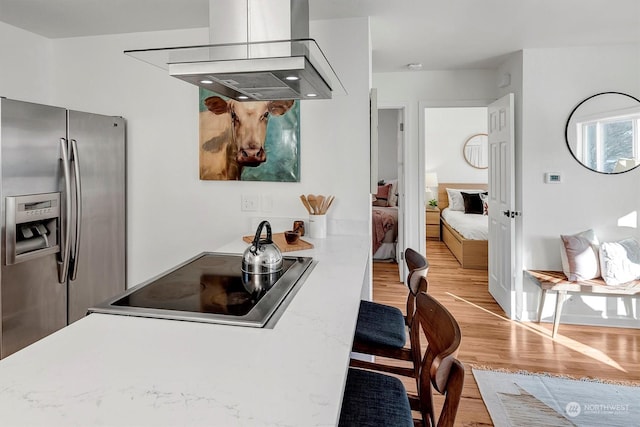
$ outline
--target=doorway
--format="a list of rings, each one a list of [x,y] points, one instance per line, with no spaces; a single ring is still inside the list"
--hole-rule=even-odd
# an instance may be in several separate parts
[[[417,153],[418,168],[424,188],[418,195],[419,202],[414,205],[414,209],[419,209],[421,216],[421,232],[423,247],[427,237],[426,228],[426,206],[428,202],[427,198],[438,199],[438,183],[470,183],[479,184],[488,182],[488,170],[475,168],[465,160],[463,149],[466,140],[474,134],[487,133],[487,107],[493,100],[477,100],[479,101],[422,102],[419,106],[419,135]],[[429,188],[425,186],[429,182]],[[433,239],[434,235],[428,236]],[[428,173],[429,180],[426,179]]]
[[[493,234],[489,227],[489,247],[506,246],[506,250],[502,251],[500,257],[506,256],[505,251],[512,256],[511,262],[502,259],[500,268],[496,267],[495,262],[491,263],[491,255],[489,259],[489,273],[499,271],[505,271],[501,280],[502,286],[505,290],[494,296],[510,318],[518,318],[522,304],[521,299],[522,291],[521,276],[515,273],[519,271],[521,253],[516,245],[505,246],[501,240]],[[484,133],[490,133],[489,128],[490,119],[489,114],[498,101],[488,100],[487,101],[455,102],[443,104],[420,102],[420,132],[419,143],[416,151],[418,152],[419,169],[425,178],[426,172],[430,172],[430,168],[439,168],[437,157],[434,162],[429,153],[429,145],[426,138],[430,135],[429,122],[429,111],[434,116],[448,108],[455,108],[464,109],[468,107],[481,107],[483,113],[480,117],[484,119]],[[496,174],[501,171],[513,178],[512,160],[509,164],[510,169],[505,172],[504,161],[497,159],[498,168],[493,169],[490,162],[482,181],[476,181],[488,184],[490,178],[495,181],[492,177],[492,169]],[[511,95],[510,107],[506,108],[511,114],[500,114],[500,123],[504,122],[512,133],[514,128],[513,107],[513,95]],[[439,183],[450,182],[451,164],[456,164],[455,157],[451,162],[442,162],[445,166],[446,173],[443,180],[438,176]],[[513,199],[508,208],[493,208],[494,213],[511,213],[516,214],[520,213],[515,208]],[[465,161],[463,156],[462,147],[463,142],[459,142],[458,158],[463,165]],[[421,205],[424,206],[424,194],[417,193],[417,200],[422,199]],[[452,181],[460,183],[470,183],[474,181],[453,179]],[[502,186],[498,191],[493,184],[493,192],[503,193]],[[517,232],[515,231],[510,235],[517,240]],[[511,135],[511,150],[513,150],[513,135]],[[509,191],[515,191],[513,183]],[[422,221],[422,230],[427,229]],[[490,202],[488,211],[492,210]],[[492,258],[496,259],[495,252]],[[496,164],[496,158],[492,161]],[[503,97],[499,101],[507,98]]]
[[[404,165],[404,149],[406,145],[406,130],[407,126],[406,107],[402,105],[379,105],[378,110],[378,179],[387,183],[392,182],[396,183],[393,187],[396,193],[391,197],[397,210],[397,233],[395,247],[395,260],[398,264],[399,276],[400,281],[404,282],[406,275],[404,261],[404,251],[406,247],[406,217],[405,196],[407,189]]]

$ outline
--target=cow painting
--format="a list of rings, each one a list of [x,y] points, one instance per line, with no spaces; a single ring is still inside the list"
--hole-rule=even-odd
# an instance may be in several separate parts
[[[203,99],[200,117],[199,159],[200,163],[200,180],[241,180],[243,168],[255,168],[268,161],[266,142],[267,138],[268,124],[271,117],[279,117],[284,115],[294,106],[294,100],[274,101],[262,101],[242,102],[213,95]],[[272,163],[277,163],[282,166],[276,157]],[[281,139],[280,133],[275,139]],[[297,156],[297,146],[294,154]]]

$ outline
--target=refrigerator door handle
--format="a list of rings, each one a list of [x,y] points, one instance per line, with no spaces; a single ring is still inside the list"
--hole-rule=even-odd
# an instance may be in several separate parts
[[[61,243],[62,245],[61,258],[58,262],[59,283],[66,283],[69,264],[70,247],[71,215],[71,210],[72,206],[71,199],[71,176],[67,143],[66,138],[60,138],[60,150],[64,177],[65,195],[64,224],[64,236],[61,235]]]
[[[75,241],[73,246],[74,248],[71,258],[69,276],[70,274],[70,280],[75,280],[77,276],[79,249],[81,239],[82,199],[81,185],[80,168],[80,162],[78,152],[77,143],[75,139],[71,139],[71,146],[72,150],[71,157],[71,161],[74,167],[75,187],[75,196],[76,208],[75,219],[76,217],[75,226]]]

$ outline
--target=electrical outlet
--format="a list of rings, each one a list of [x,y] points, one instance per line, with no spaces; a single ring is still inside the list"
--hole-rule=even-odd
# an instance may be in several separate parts
[[[244,211],[256,211],[258,210],[259,202],[259,196],[255,195],[242,195],[241,198],[241,210]]]

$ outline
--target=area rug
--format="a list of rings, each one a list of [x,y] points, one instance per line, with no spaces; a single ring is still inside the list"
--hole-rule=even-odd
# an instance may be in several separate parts
[[[601,382],[593,380],[578,380],[548,375],[524,372],[512,373],[477,369],[473,368],[472,372],[479,388],[483,400],[496,427],[571,426],[619,426],[623,427],[640,425],[640,387],[631,385],[621,385]]]

